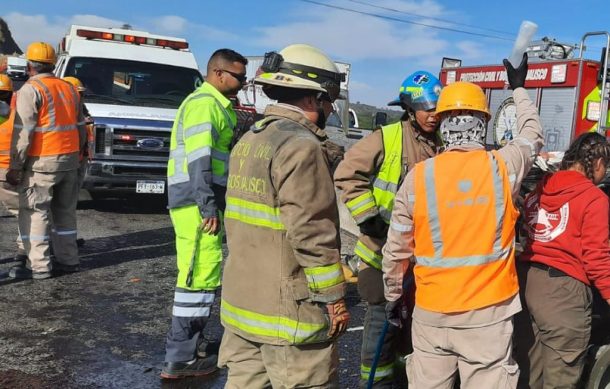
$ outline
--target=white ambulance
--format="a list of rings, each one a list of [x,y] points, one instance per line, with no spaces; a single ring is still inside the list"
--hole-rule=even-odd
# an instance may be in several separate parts
[[[91,160],[83,187],[93,195],[124,194],[128,192],[166,194],[166,170],[169,153],[170,132],[177,109],[186,96],[199,86],[203,80],[187,40],[128,29],[100,28],[72,25],[59,45],[57,66],[55,72],[58,77],[75,76],[85,85],[84,102],[95,123],[89,139]]]

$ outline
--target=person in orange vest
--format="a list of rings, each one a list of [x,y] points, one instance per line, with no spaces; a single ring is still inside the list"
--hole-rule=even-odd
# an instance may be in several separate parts
[[[7,183],[5,179],[9,166],[9,161],[11,138],[13,130],[15,112],[14,109],[15,98],[12,81],[6,74],[0,74],[0,100],[10,106],[10,114],[6,120],[0,124],[0,200],[10,214],[17,217],[19,210],[19,198],[15,187]],[[22,241],[18,235],[17,242],[17,253],[14,259],[21,262],[25,261],[26,257]]]
[[[386,244],[382,250],[387,319],[391,324],[400,323],[403,278],[413,261],[416,292],[412,323],[413,353],[407,357],[406,368],[410,388],[452,388],[458,372],[463,388],[515,388],[520,371],[512,356],[513,316],[521,310],[515,262],[515,224],[519,213],[513,201],[543,142],[540,118],[536,107],[523,87],[527,73],[527,55],[516,69],[505,59],[508,79],[516,106],[518,135],[500,150],[485,151],[485,133],[490,115],[485,94],[477,85],[466,82],[455,82],[442,89],[436,108],[446,152],[420,163],[409,172],[397,194]]]
[[[10,268],[9,276],[13,278],[23,278],[44,279],[52,276],[52,272],[74,272],[80,270],[76,237],[76,206],[79,192],[77,174],[80,155],[85,145],[86,133],[82,104],[77,91],[73,86],[52,74],[56,60],[55,51],[48,43],[36,42],[29,45],[26,51],[27,67],[30,78],[21,88],[17,97],[15,121],[11,142],[11,153],[6,181],[13,185],[19,185],[19,230],[28,258],[25,264]],[[50,244],[52,240],[55,260],[51,261]]]

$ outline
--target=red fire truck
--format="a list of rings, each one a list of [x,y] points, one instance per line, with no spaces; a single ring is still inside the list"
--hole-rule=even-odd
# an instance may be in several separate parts
[[[608,61],[606,54],[610,45],[610,34],[606,32],[592,32],[584,35],[579,46],[561,44],[547,38],[534,42],[528,47],[529,67],[525,87],[538,107],[544,129],[545,151],[553,152],[566,150],[573,138],[586,131],[598,131],[605,134],[609,126],[608,117]],[[492,114],[488,127],[486,143],[491,147],[499,147],[516,135],[516,113],[511,91],[507,89],[507,81],[506,72],[503,65],[459,66],[459,61],[444,61],[440,74],[440,81],[446,85],[456,81],[466,81],[474,83],[482,87],[487,96]],[[606,47],[602,48],[601,60],[585,59],[586,42],[593,36],[606,37]],[[572,57],[577,48],[580,53],[578,58]]]

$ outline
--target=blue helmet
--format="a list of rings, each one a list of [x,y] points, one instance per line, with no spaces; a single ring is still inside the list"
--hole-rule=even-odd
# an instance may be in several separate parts
[[[426,71],[417,71],[406,77],[401,85],[398,98],[387,104],[390,106],[401,106],[406,109],[409,108],[415,111],[426,111],[435,108],[442,86],[437,77]]]

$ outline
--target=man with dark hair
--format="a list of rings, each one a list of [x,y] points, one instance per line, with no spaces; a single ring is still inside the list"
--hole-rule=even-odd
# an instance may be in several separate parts
[[[176,237],[178,275],[175,292],[171,327],[167,335],[165,365],[161,374],[162,378],[174,379],[189,376],[205,375],[216,370],[216,355],[208,355],[198,349],[201,334],[207,322],[220,280],[222,253],[222,213],[225,207],[224,197],[226,189],[229,153],[236,124],[236,116],[229,97],[235,95],[242,87],[246,78],[246,59],[232,50],[223,49],[215,51],[208,62],[206,81],[183,101],[179,109],[172,129],[168,167],[168,206]]]

